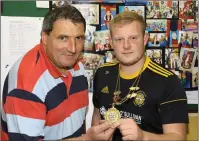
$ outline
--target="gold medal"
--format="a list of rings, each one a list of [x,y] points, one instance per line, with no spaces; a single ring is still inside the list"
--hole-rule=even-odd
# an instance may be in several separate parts
[[[104,117],[106,121],[109,121],[114,122],[118,121],[121,117],[119,110],[117,110],[117,109],[113,107],[111,108],[106,112],[105,111]]]

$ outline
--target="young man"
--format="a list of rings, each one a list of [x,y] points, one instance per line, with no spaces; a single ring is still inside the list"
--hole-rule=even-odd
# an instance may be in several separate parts
[[[1,140],[19,141],[60,140],[64,140],[66,138],[77,140],[107,140],[115,129],[110,128],[110,122],[103,122],[101,125],[90,128],[85,135],[85,121],[86,111],[88,104],[88,85],[85,71],[83,65],[78,59],[83,49],[85,29],[86,24],[85,20],[79,11],[74,6],[66,5],[68,6],[57,8],[48,12],[44,18],[41,37],[41,43],[37,45],[15,63],[11,69],[5,81],[3,91],[2,116],[2,120]]]
[[[177,76],[159,65],[153,62],[147,57],[145,55],[145,46],[147,43],[148,37],[145,33],[145,22],[141,16],[133,12],[124,12],[119,14],[112,20],[110,25],[111,41],[115,55],[118,61],[105,64],[98,69],[95,75],[94,82],[94,91],[93,95],[94,111],[92,125],[98,125],[100,119],[104,119],[112,121],[116,121],[113,127],[117,127],[117,128],[112,137],[113,140],[186,140],[186,125],[188,122],[187,100],[185,92]]]

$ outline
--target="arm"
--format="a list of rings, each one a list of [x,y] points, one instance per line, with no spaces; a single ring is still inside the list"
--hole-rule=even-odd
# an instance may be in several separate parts
[[[92,120],[92,126],[100,125],[99,124],[101,119],[99,109],[95,107],[94,106],[94,110]]]
[[[186,140],[186,135],[187,131],[186,124],[180,124],[174,123],[176,124],[167,124],[163,125],[163,131],[164,133],[160,135],[147,132],[143,131],[143,139],[146,140]]]

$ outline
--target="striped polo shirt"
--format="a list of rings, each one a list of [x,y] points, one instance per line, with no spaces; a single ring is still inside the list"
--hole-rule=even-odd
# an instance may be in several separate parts
[[[41,43],[32,49],[15,63],[9,72],[6,78],[3,89],[2,115],[1,120],[2,125],[1,134],[1,140],[11,140],[15,141],[32,140],[57,140],[66,138],[77,137],[84,133],[85,133],[85,121],[86,111],[88,104],[88,91],[87,74],[82,64],[79,60],[69,72],[67,76],[60,74],[53,64],[50,61],[47,56]]]

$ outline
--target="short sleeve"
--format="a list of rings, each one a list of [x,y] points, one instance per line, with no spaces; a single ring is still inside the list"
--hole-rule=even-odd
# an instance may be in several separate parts
[[[176,75],[172,75],[167,78],[166,83],[165,89],[161,98],[159,105],[159,112],[163,124],[176,123],[188,123],[188,114],[187,99],[185,91],[179,79]]]
[[[99,101],[99,96],[97,92],[97,88],[98,84],[97,85],[98,81],[98,70],[97,70],[94,76],[93,85],[93,103],[94,107],[99,108],[99,104],[98,99]]]

